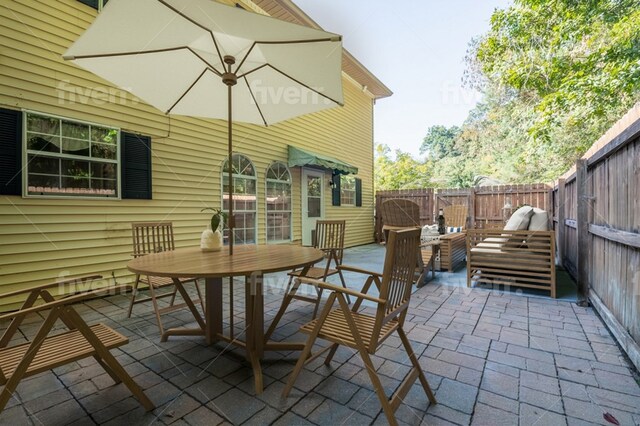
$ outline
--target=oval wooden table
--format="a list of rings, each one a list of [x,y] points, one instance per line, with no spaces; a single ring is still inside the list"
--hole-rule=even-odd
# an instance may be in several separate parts
[[[131,260],[127,265],[128,269],[137,274],[172,278],[200,327],[188,329],[167,329],[162,337],[163,341],[172,335],[204,335],[209,344],[222,340],[245,348],[254,373],[257,394],[262,393],[263,385],[260,361],[265,350],[302,350],[304,343],[273,342],[264,340],[264,329],[263,278],[264,274],[290,270],[296,268],[303,268],[303,272],[315,263],[323,259],[323,252],[314,248],[291,245],[243,245],[234,247],[234,254],[230,256],[228,246],[217,252],[203,252],[198,247],[178,249],[144,256]],[[246,341],[242,342],[238,338],[233,336],[233,309],[231,304],[230,336],[223,334],[223,295],[222,278],[245,276],[245,301]],[[183,277],[205,278],[205,319],[201,316],[178,279]]]

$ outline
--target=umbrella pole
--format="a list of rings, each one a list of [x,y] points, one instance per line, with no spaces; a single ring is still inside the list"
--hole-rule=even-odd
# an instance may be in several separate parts
[[[233,213],[233,192],[234,188],[233,181],[232,148],[232,87],[230,84],[228,87],[228,162],[229,168],[228,170],[229,176],[229,249],[230,255],[233,255],[234,231],[235,223]]]
[[[234,187],[233,183],[232,144],[232,88],[237,82],[237,76],[232,71],[232,66],[235,62],[235,58],[232,56],[226,55],[223,60],[227,66],[227,70],[222,76],[223,83],[227,85],[228,89],[228,158],[229,194],[229,215],[228,219],[229,225],[229,254],[233,256],[234,234],[235,221],[233,214],[233,193]]]

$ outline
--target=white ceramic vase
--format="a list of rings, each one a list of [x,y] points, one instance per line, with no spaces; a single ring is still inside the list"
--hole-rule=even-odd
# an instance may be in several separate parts
[[[201,240],[200,247],[202,251],[220,251],[223,246],[223,238],[221,230],[212,231],[211,229],[206,229],[201,236]]]

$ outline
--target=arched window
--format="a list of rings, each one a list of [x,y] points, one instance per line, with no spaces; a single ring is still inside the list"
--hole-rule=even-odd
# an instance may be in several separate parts
[[[235,218],[234,239],[234,243],[239,244],[255,244],[257,240],[256,229],[257,204],[256,177],[256,173],[255,168],[249,158],[240,154],[233,154],[232,159],[233,187],[233,213]],[[228,212],[229,208],[229,177],[228,158],[224,163],[222,168],[223,196],[223,210]],[[228,240],[228,230],[224,232],[225,240]]]
[[[279,162],[274,162],[268,168],[266,174],[266,219],[267,227],[266,232],[267,238],[267,242],[288,241],[292,240],[292,204],[291,200],[292,182],[291,175],[286,164]]]

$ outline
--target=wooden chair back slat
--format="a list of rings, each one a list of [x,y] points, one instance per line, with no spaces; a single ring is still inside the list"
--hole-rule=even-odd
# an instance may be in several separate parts
[[[388,301],[384,306],[380,305],[377,310],[376,325],[372,338],[377,338],[383,325],[392,320],[397,319],[402,327],[408,307],[418,258],[421,229],[407,229],[396,231],[390,231],[386,254],[380,291],[380,298]],[[371,347],[375,347],[375,342],[372,342]]]
[[[140,222],[132,223],[133,251],[134,257],[139,257],[147,254],[175,250],[175,244],[172,223],[164,221],[162,222]]]
[[[346,222],[343,220],[319,220],[316,222],[315,241],[315,247],[323,251],[331,256],[333,253],[339,266],[342,263],[344,247],[344,242]]]
[[[391,199],[382,203],[381,208],[381,216],[384,225],[396,227],[417,227],[421,226],[420,219],[420,206],[411,200],[403,199]]]
[[[451,205],[443,208],[443,213],[445,217],[445,225],[448,227],[464,227],[466,228],[468,212],[468,207],[465,205]]]

